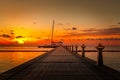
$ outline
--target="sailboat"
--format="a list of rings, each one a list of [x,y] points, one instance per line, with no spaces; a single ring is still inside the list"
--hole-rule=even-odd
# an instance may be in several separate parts
[[[55,21],[53,20],[52,28],[52,32],[51,37],[50,45],[38,46],[39,48],[43,47],[41,48],[55,48],[59,46],[56,44],[57,43],[53,41],[54,28]]]

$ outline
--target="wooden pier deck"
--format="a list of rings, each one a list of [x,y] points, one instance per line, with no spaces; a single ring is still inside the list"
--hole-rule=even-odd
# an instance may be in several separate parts
[[[95,65],[90,61],[88,59],[84,58],[81,57],[76,54],[73,54],[69,51],[62,47],[59,47],[54,50],[50,52],[28,62],[4,73],[0,75],[0,80],[120,80],[119,75],[120,77],[120,72],[119,72],[112,70],[107,69],[109,68],[104,69]],[[111,73],[107,72],[108,71],[112,72]],[[110,74],[113,73],[113,75]],[[107,71],[105,71],[106,69]],[[116,77],[117,76],[119,77]]]

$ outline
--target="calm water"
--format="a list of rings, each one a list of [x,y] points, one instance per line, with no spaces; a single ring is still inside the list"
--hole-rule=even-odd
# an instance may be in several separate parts
[[[0,73],[4,72],[14,67],[19,65],[32,59],[45,53],[46,52],[0,52]],[[0,47],[0,50],[32,50],[30,49],[37,51],[35,50],[39,51],[44,50],[48,50],[48,51],[53,49],[48,48],[50,49],[45,48],[43,49],[44,48],[30,47]]]
[[[16,50],[21,51],[19,50],[24,51],[24,50],[27,51],[38,51],[51,50],[50,48],[44,48],[32,47],[0,47],[0,51],[5,50],[14,50],[18,51]]]
[[[39,55],[46,53],[44,52],[0,52],[0,73],[4,72],[14,67],[19,65],[32,59],[38,56],[41,56]],[[119,71],[120,71],[120,52],[104,52],[103,54],[104,62],[106,65]],[[53,50],[51,49],[44,48],[30,47],[0,47],[0,50],[31,50],[31,49],[36,51],[36,50],[38,51],[41,50],[39,51],[44,50]],[[97,59],[97,52],[88,52],[86,53],[86,57],[87,57],[96,61]],[[120,50],[120,47],[107,47],[104,49],[109,50]],[[86,49],[90,50],[94,50],[97,48],[93,47],[86,47]],[[80,47],[79,49],[81,49]],[[81,54],[80,52],[79,54]]]
[[[116,70],[120,71],[120,52],[103,52],[103,56],[104,64]],[[95,61],[97,61],[97,52],[87,52],[85,53],[86,57],[87,57]],[[104,51],[105,50],[120,50],[120,46],[116,46],[112,47],[105,47]],[[86,50],[96,50],[96,48],[94,47],[86,47]],[[79,49],[81,49],[80,46]],[[80,51],[79,54],[81,54]]]

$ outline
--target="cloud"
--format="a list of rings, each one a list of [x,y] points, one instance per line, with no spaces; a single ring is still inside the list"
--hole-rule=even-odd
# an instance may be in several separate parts
[[[118,25],[119,23],[116,25],[107,25],[110,27],[114,27],[112,28],[119,27],[120,27],[120,25]]]
[[[6,38],[10,38],[11,36],[7,34],[2,34],[4,35],[0,35],[0,37]]]
[[[68,38],[78,36],[76,37],[81,36],[84,34],[77,32],[66,32],[68,33],[64,33],[59,36],[54,36],[57,37],[61,37],[64,38],[62,37]]]
[[[76,27],[72,27],[72,30],[77,30],[77,28]]]
[[[63,29],[67,31],[70,30],[77,30],[77,28],[75,27],[71,27],[73,28],[65,28]]]
[[[24,38],[24,36],[16,36],[16,38]]]
[[[41,39],[41,37],[37,37],[37,39]]]
[[[98,39],[91,38],[86,39],[89,40],[120,40],[120,38],[96,38]]]
[[[114,27],[116,28],[111,28],[103,29],[97,32],[99,34],[107,34],[105,35],[114,34],[120,34],[120,27]]]
[[[65,25],[63,23],[58,23],[57,25],[61,26]]]
[[[94,28],[90,28],[91,29],[83,30],[81,31],[86,32],[88,33],[89,32],[95,32],[100,31]]]
[[[69,31],[67,30],[71,30],[71,28],[64,28],[64,30]]]
[[[64,33],[60,36],[57,37],[76,37],[89,36],[106,36],[110,35],[108,36],[113,35],[120,35],[120,27],[114,27],[116,28],[112,28],[100,29],[95,29],[93,28],[85,30],[82,30],[82,32],[78,31],[74,31],[76,32],[71,31]]]
[[[13,37],[8,34],[3,34],[1,35],[0,36],[0,37],[5,38],[9,38]],[[13,38],[18,38],[16,39],[20,38],[24,38],[24,36],[17,36]]]
[[[93,28],[85,30],[81,30],[85,33],[83,34],[96,35],[119,35],[120,33],[120,27],[113,27],[115,28],[111,28],[101,29],[95,29]]]

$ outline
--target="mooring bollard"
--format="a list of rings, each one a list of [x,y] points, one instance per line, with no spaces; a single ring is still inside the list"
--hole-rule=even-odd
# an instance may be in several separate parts
[[[79,46],[75,45],[75,52],[77,55],[78,51],[78,47]]]
[[[85,57],[85,46],[86,48],[85,44],[83,44],[81,45],[82,49],[82,57]]]
[[[98,51],[98,56],[97,65],[99,66],[103,66],[104,65],[103,61],[103,57],[102,52],[105,47],[101,44],[99,43],[97,47],[96,47]]]

